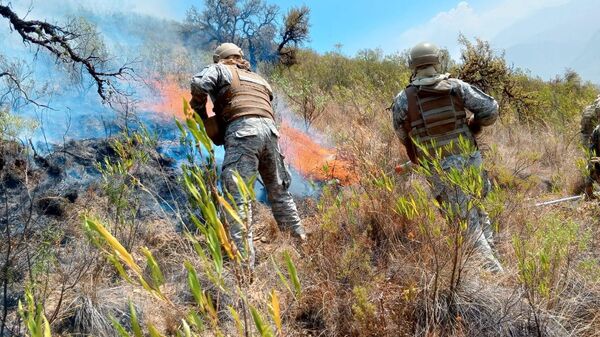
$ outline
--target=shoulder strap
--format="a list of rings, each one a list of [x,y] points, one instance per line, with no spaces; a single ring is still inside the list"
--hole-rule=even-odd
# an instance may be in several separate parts
[[[405,93],[407,97],[408,109],[407,117],[405,121],[408,125],[410,129],[410,124],[420,118],[420,112],[418,106],[417,99],[417,95],[418,89],[414,86],[410,86],[405,89]],[[409,129],[407,132],[411,130]]]
[[[416,153],[416,149],[412,139],[412,130],[411,123],[416,120],[420,118],[420,112],[418,107],[417,98],[417,94],[418,90],[417,87],[411,85],[405,89],[405,93],[407,97],[408,109],[407,115],[403,125],[405,131],[409,138],[405,144],[406,150],[410,160],[414,163],[418,163],[418,159]]]

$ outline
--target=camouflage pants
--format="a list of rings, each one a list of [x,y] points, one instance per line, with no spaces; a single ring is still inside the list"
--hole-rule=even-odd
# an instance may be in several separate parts
[[[502,268],[500,263],[494,255],[493,250],[493,232],[490,219],[487,213],[479,207],[475,206],[469,207],[470,196],[463,191],[455,187],[444,184],[439,176],[435,175],[429,180],[433,188],[433,193],[438,201],[447,203],[456,209],[460,218],[467,220],[467,227],[468,235],[475,248],[486,259],[486,267],[492,271],[501,272]],[[444,172],[454,168],[461,170],[468,166],[475,166],[480,167],[482,164],[482,158],[480,152],[476,151],[467,157],[460,155],[452,155],[444,158],[441,163]],[[483,198],[491,191],[491,186],[487,174],[484,170],[482,178],[484,183],[482,194]]]
[[[268,118],[256,117],[243,117],[235,120],[227,126],[225,137],[225,155],[223,163],[221,179],[223,187],[232,195],[241,212],[240,216],[248,224],[247,228],[230,219],[230,233],[237,246],[248,259],[250,266],[254,266],[255,254],[252,240],[252,225],[251,206],[244,203],[233,177],[236,170],[245,181],[259,173],[265,186],[273,214],[280,228],[291,230],[294,234],[299,235],[304,233],[295,203],[288,189],[291,182],[291,176],[284,162],[278,143],[279,134],[274,121]]]
[[[584,183],[584,192],[588,198],[594,198],[594,183],[600,183],[600,164],[588,163],[587,168],[587,173],[589,173],[585,176]]]

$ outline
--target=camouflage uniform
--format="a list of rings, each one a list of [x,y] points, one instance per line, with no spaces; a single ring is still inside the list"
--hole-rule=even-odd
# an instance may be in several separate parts
[[[585,108],[582,114],[581,123],[581,140],[583,145],[588,149],[590,145],[590,138],[593,130],[599,123],[598,116],[600,113],[600,96],[594,101],[594,103],[590,105]]]
[[[225,155],[222,167],[221,181],[224,188],[232,194],[240,210],[250,209],[249,205],[245,205],[238,190],[233,178],[233,172],[237,170],[243,179],[247,180],[259,173],[265,186],[272,209],[273,214],[280,228],[290,229],[293,233],[299,236],[304,236],[305,232],[299,218],[296,206],[288,189],[291,181],[291,176],[284,162],[284,157],[281,153],[278,143],[279,134],[274,121],[270,118],[250,115],[237,118],[226,125],[225,136]],[[217,63],[206,67],[203,71],[193,77],[191,85],[192,99],[190,103],[193,109],[202,116],[206,117],[205,105],[207,92],[215,103],[219,99],[218,94],[224,87],[231,85],[233,76],[229,68],[221,63]],[[243,252],[247,252],[249,264],[254,266],[255,254],[252,239],[252,227],[246,229],[230,219],[230,233],[238,248]],[[242,212],[241,216],[247,224],[251,224],[251,214],[246,214]]]
[[[596,162],[589,161],[587,167],[588,176],[585,177],[584,192],[587,198],[596,198],[594,194],[594,190],[593,186],[594,182],[600,182],[600,163]],[[597,125],[593,130],[590,136],[587,140],[587,149],[591,157],[595,159],[600,156],[600,125]]]
[[[469,232],[475,246],[487,260],[486,266],[493,271],[502,271],[502,267],[494,255],[492,248],[493,244],[491,223],[488,215],[484,210],[477,207],[466,208],[470,197],[464,192],[451,187],[444,184],[439,176],[435,174],[429,179],[434,197],[440,201],[445,202],[458,208],[463,219],[467,219]],[[495,122],[498,115],[498,105],[494,98],[486,94],[479,89],[460,80],[451,78],[447,75],[437,75],[413,81],[413,85],[429,86],[434,88],[442,83],[449,84],[458,91],[458,96],[462,98],[464,107],[473,113],[473,120],[479,124],[487,126]],[[403,144],[407,145],[410,140],[407,132],[403,127],[408,115],[408,99],[404,89],[396,96],[392,107],[393,119],[393,124],[397,134]],[[461,170],[468,166],[482,166],[482,154],[477,150],[469,155],[457,154],[450,154],[441,158],[441,166],[444,171],[449,171],[452,167]],[[483,170],[484,190],[482,195],[486,196],[490,189],[490,184],[486,174]]]
[[[600,155],[600,150],[598,141],[599,135],[598,127],[600,111],[600,95],[593,103],[585,108],[582,114],[581,125],[581,139],[582,145],[588,150],[590,157],[596,157]],[[593,191],[593,185],[594,181],[598,181],[600,178],[600,164],[590,162],[588,165],[588,173],[590,174],[585,177],[584,188],[584,192],[588,198],[594,198]]]

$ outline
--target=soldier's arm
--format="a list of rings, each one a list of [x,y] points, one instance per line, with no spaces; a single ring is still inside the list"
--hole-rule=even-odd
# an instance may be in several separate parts
[[[589,106],[584,109],[582,114],[581,125],[581,132],[582,142],[584,145],[589,144],[590,137],[598,121],[596,117],[595,108],[594,106]]]
[[[589,152],[592,157],[596,157],[600,155],[598,151],[598,146],[600,143],[600,125],[595,127],[591,133],[590,137],[586,140],[588,142],[587,145]]]
[[[217,64],[213,64],[206,67],[199,73],[194,76],[191,81],[191,92],[192,98],[190,101],[190,105],[195,112],[199,114],[202,119],[209,118],[206,109],[206,104],[208,96],[215,97],[217,93],[223,85],[225,85],[231,82],[231,78],[227,78],[223,71],[223,67]]]
[[[495,99],[478,88],[462,81],[456,80],[459,85],[465,108],[473,112],[473,122],[477,125],[484,126],[488,126],[494,123],[498,116],[498,104]]]
[[[404,127],[404,121],[406,120],[408,111],[408,103],[406,95],[402,90],[395,98],[392,107],[392,113],[393,125],[396,133],[402,143],[406,145],[408,141],[408,135]]]

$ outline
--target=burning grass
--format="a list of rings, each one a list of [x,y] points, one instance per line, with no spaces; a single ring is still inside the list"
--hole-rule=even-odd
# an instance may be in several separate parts
[[[350,162],[340,157],[336,150],[324,147],[320,145],[307,134],[292,126],[288,123],[284,121],[281,126],[281,144],[282,150],[291,166],[298,170],[302,175],[310,179],[322,182],[337,179],[342,185],[349,185],[357,181],[357,177],[351,166]]]
[[[320,182],[326,182],[334,179],[344,185],[352,184],[358,180],[349,161],[343,158],[337,150],[319,144],[307,133],[296,127],[284,117],[281,124],[280,141],[283,153],[286,157],[289,165],[295,168],[304,178]],[[182,99],[190,101],[189,89],[183,88],[173,77],[162,80],[158,80],[151,83],[157,93],[154,103],[142,107],[169,117],[173,116],[180,120],[186,120],[182,110]],[[208,98],[207,105],[207,111],[212,112],[212,102]]]

